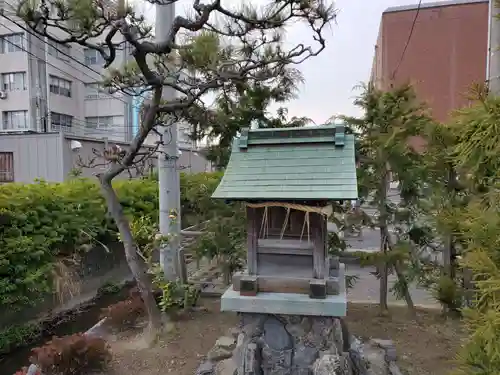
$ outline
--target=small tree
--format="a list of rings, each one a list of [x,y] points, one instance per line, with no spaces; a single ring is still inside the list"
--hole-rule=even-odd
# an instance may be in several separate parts
[[[444,265],[443,270],[443,274],[451,279],[455,279],[456,264],[455,260],[456,254],[456,246],[453,234],[454,230],[453,226],[441,220],[442,214],[452,210],[459,198],[456,194],[460,194],[461,188],[457,176],[455,164],[451,152],[456,143],[456,138],[451,127],[447,124],[433,123],[425,129],[426,145],[425,159],[427,175],[426,179],[428,191],[431,193],[429,201],[428,219],[435,218],[434,222],[437,226],[437,230],[441,235],[442,248]]]
[[[379,229],[381,238],[380,251],[375,260],[377,264],[377,275],[380,280],[380,307],[382,312],[387,311],[388,277],[389,270],[393,268],[399,278],[394,291],[405,299],[411,311],[414,311],[413,301],[408,289],[408,283],[403,266],[403,260],[412,258],[411,254],[409,232],[413,225],[412,209],[418,199],[421,181],[420,176],[420,156],[412,147],[409,141],[412,136],[418,135],[420,130],[429,120],[421,105],[416,102],[416,98],[411,86],[405,85],[386,92],[376,89],[372,84],[363,87],[363,93],[356,99],[355,104],[362,108],[365,114],[362,118],[345,118],[357,136],[358,158],[358,179],[360,198],[378,209],[378,218],[376,225]],[[398,204],[392,202],[387,194],[391,180],[398,180],[402,202]],[[391,225],[396,227],[396,241],[388,230]]]
[[[222,272],[224,284],[228,286],[231,282],[231,277],[234,272],[243,267],[246,255],[246,215],[240,204],[232,204],[233,211],[225,215],[222,213],[209,222],[201,236],[197,238],[194,244],[194,251],[198,260],[205,258],[211,260],[215,259],[220,267]]]
[[[462,306],[462,288],[460,284],[461,279],[457,260],[461,249],[460,240],[458,235],[460,224],[460,212],[467,201],[467,192],[457,172],[457,166],[453,153],[458,139],[455,133],[453,123],[449,124],[433,123],[425,129],[424,134],[426,142],[426,147],[424,156],[426,175],[425,181],[426,185],[425,194],[420,205],[422,209],[421,214],[426,224],[424,238],[417,245],[426,250],[427,254],[436,255],[442,259],[442,263],[432,260],[421,276],[422,283],[433,291],[436,299],[442,304],[443,308],[455,313],[459,311]]]
[[[120,69],[110,69],[104,84],[114,90],[118,90],[130,95],[147,94],[151,98],[143,107],[139,130],[127,149],[114,152],[107,158],[109,162],[107,170],[98,177],[110,213],[117,225],[125,250],[127,261],[140,289],[150,321],[150,328],[155,332],[161,327],[161,316],[152,294],[151,281],[137,254],[137,244],[131,232],[129,223],[112,184],[114,178],[132,166],[141,158],[141,147],[149,133],[159,126],[167,125],[173,119],[184,118],[191,122],[190,109],[195,106],[204,107],[202,100],[205,95],[211,92],[230,92],[236,85],[260,83],[264,85],[281,74],[287,66],[298,64],[309,58],[317,55],[325,48],[324,29],[335,17],[335,9],[320,0],[305,1],[289,0],[272,1],[269,5],[258,9],[246,5],[238,7],[223,5],[220,0],[204,3],[194,0],[192,4],[192,17],[176,16],[164,42],[156,43],[152,40],[151,27],[147,24],[143,15],[138,14],[122,0],[115,4],[105,0],[42,0],[38,2],[22,0],[16,12],[27,24],[30,29],[53,42],[64,44],[75,43],[99,53],[104,60],[106,69],[115,62],[118,51],[126,45],[132,48],[133,61]],[[301,43],[287,50],[282,42],[284,28],[296,22],[300,22],[308,26],[312,33],[317,46],[307,46]],[[176,98],[168,101],[162,99],[163,90],[169,90],[177,94]],[[176,3],[176,0],[166,0],[164,4]]]
[[[500,254],[498,250],[500,245],[500,216],[498,208],[500,204],[499,186],[497,183],[495,191],[489,192],[484,196],[474,198],[461,213],[460,236],[467,243],[462,265],[472,270],[476,289],[476,297],[471,307],[463,310],[465,321],[469,336],[459,354],[459,374],[470,375],[476,374],[487,375],[497,374],[500,367],[500,305],[498,298],[500,287]]]
[[[477,103],[457,112],[451,123],[451,127],[456,138],[456,143],[452,148],[453,161],[466,198],[450,213],[456,218],[449,218],[456,222],[456,237],[463,250],[462,266],[473,271],[475,297],[471,307],[463,310],[469,336],[459,356],[459,368],[457,373],[467,375],[477,374],[486,375],[498,374],[500,366],[500,305],[498,301],[500,286],[500,210],[500,162],[498,156],[500,152],[500,132],[498,125],[500,118],[500,98],[487,95],[487,90],[480,88],[475,91]]]

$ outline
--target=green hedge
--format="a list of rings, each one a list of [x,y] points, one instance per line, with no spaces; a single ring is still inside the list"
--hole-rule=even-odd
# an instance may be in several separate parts
[[[70,256],[91,238],[108,240],[116,235],[115,226],[106,213],[106,207],[97,182],[91,179],[76,179],[63,183],[5,184],[0,186],[0,312],[5,308],[17,309],[36,304],[38,300],[53,290],[53,281],[50,276],[57,261],[64,257]],[[207,219],[226,208],[224,202],[212,200],[210,196],[220,180],[221,175],[217,173],[181,175],[181,194],[183,225],[185,227]],[[132,217],[147,216],[158,219],[158,183],[153,177],[143,179],[115,181],[114,185],[127,215]]]

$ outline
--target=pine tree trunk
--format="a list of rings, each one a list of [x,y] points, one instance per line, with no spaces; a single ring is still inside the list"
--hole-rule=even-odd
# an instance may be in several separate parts
[[[108,211],[113,218],[119,231],[124,248],[127,263],[136,281],[146,308],[149,320],[149,327],[150,331],[153,336],[159,333],[162,327],[162,322],[161,313],[157,305],[154,297],[151,277],[147,274],[145,265],[141,258],[138,256],[136,244],[133,238],[128,220],[124,213],[118,198],[110,182],[104,176],[100,178],[102,191],[108,207]]]
[[[381,242],[380,247],[380,251],[382,254],[382,259],[378,266],[378,272],[380,277],[379,282],[380,283],[379,290],[379,305],[381,314],[385,314],[388,310],[388,269],[387,264],[385,260],[387,252],[387,248],[384,234],[382,229],[380,229]]]
[[[388,311],[388,267],[386,258],[387,252],[387,240],[386,236],[387,228],[387,213],[386,202],[387,198],[388,176],[387,167],[384,166],[384,171],[381,182],[379,194],[380,199],[378,208],[379,212],[380,245],[380,251],[382,255],[382,260],[379,264],[378,272],[380,277],[380,293],[379,304],[381,313],[384,314]]]
[[[401,283],[405,286],[403,293],[403,298],[404,298],[410,313],[416,319],[416,311],[407,282],[400,263],[399,261],[395,261],[394,268],[399,281]],[[387,225],[384,229],[384,237],[386,241],[387,247],[391,252],[394,246],[392,242],[388,228],[387,229]]]
[[[456,254],[456,250],[454,246],[454,241],[453,236],[451,233],[446,236],[444,240],[443,259],[444,268],[443,271],[444,275],[448,276],[453,280],[455,280],[456,274],[456,264],[455,260]],[[446,187],[447,189],[448,198],[451,198],[451,195],[454,194],[456,185],[456,174],[451,164],[448,168],[448,179]]]
[[[456,276],[456,263],[455,261],[456,253],[453,241],[453,236],[450,234],[445,237],[444,244],[443,258],[444,268],[443,273],[447,276],[454,280]]]
[[[398,261],[394,266],[397,276],[400,282],[404,282],[405,288],[403,292],[403,296],[407,305],[409,311],[411,315],[415,318],[416,318],[416,310],[407,284],[406,279],[401,269],[401,266]]]
[[[223,269],[223,282],[225,286],[227,286],[231,284],[231,278],[230,265],[228,264],[224,264]]]

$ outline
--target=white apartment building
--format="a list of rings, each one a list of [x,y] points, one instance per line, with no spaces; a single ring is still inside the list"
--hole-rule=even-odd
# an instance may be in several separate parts
[[[131,140],[138,128],[138,112],[139,104],[137,98],[121,93],[110,94],[100,87],[103,71],[103,59],[96,51],[85,49],[78,45],[57,45],[25,30],[24,25],[13,13],[11,7],[16,0],[0,0],[0,10],[4,6],[4,15],[10,19],[0,16],[0,132],[47,132],[60,131],[69,134],[113,141],[127,142]],[[192,149],[193,144],[189,139],[189,124],[178,124],[179,149]],[[117,52],[117,57],[113,67],[118,67],[126,62],[131,51],[126,48]],[[149,137],[152,143],[155,137]]]

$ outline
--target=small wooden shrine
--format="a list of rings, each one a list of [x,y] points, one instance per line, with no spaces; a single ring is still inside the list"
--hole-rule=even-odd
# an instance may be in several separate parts
[[[245,202],[248,222],[247,236],[247,269],[233,275],[233,289],[244,296],[253,296],[263,292],[307,294],[312,298],[320,299],[339,293],[338,260],[330,259],[327,249],[328,232],[327,227],[328,218],[332,213],[331,202],[357,199],[357,184],[354,151],[354,137],[345,133],[343,125],[313,127],[245,130],[234,141],[231,157],[224,176],[212,197],[228,200]]]

